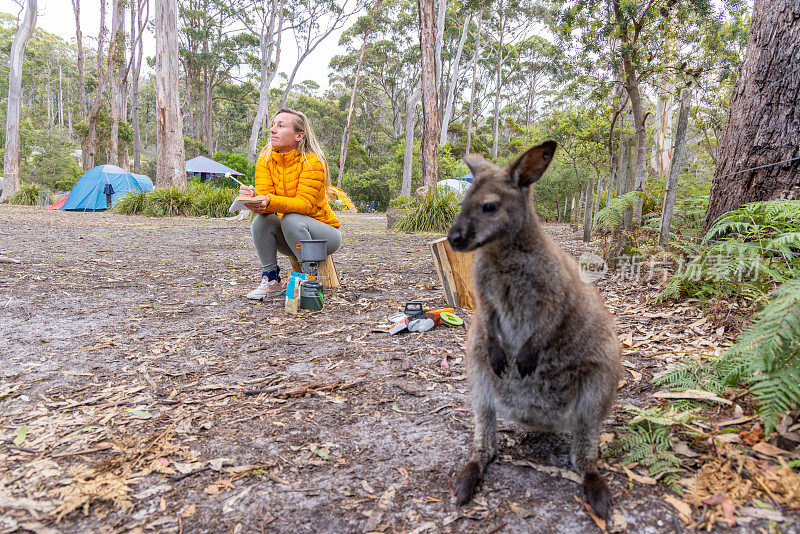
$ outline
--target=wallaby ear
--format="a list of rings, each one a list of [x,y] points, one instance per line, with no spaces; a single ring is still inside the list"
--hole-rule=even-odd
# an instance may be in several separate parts
[[[510,165],[509,174],[512,182],[521,188],[527,187],[538,180],[543,174],[551,162],[557,146],[555,141],[550,140],[531,148]]]
[[[471,172],[472,172],[473,176],[477,175],[480,170],[490,165],[490,163],[484,159],[481,155],[477,154],[468,154],[464,156],[464,160]]]

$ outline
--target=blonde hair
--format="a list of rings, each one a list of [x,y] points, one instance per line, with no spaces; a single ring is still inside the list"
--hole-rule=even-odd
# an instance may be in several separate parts
[[[307,164],[311,165],[307,158],[307,154],[313,154],[319,159],[322,164],[325,178],[326,193],[330,196],[331,181],[327,161],[314,133],[313,129],[309,120],[302,112],[287,108],[282,108],[273,115],[274,117],[281,113],[287,113],[294,116],[292,124],[296,133],[303,132],[305,136],[298,142],[297,149],[305,158]],[[261,153],[271,154],[272,149],[271,142],[268,142]]]

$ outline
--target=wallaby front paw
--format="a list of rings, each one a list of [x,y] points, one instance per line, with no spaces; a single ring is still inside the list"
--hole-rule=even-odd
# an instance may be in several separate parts
[[[610,489],[599,473],[595,472],[584,475],[583,486],[584,492],[587,503],[592,507],[597,515],[605,520],[609,519],[613,501]]]
[[[500,377],[507,367],[507,360],[504,352],[494,340],[490,340],[488,351],[489,361],[495,374]]]
[[[539,351],[533,347],[531,340],[529,339],[521,348],[517,356],[517,364],[520,375],[523,377],[533,374],[538,364],[539,356]]]
[[[460,506],[470,501],[480,480],[480,470],[478,466],[475,462],[471,461],[465,465],[456,481],[454,489],[456,500],[456,504]]]

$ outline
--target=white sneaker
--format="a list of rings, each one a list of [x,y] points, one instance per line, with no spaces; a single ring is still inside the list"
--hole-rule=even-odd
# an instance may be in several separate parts
[[[283,295],[284,291],[283,285],[278,280],[270,280],[266,277],[262,277],[261,282],[257,288],[246,295],[246,298],[253,300],[261,300],[269,296],[270,298]]]

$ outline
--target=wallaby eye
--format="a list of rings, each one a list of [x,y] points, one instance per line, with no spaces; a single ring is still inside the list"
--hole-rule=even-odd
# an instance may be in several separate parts
[[[496,211],[497,209],[497,204],[492,202],[487,202],[489,203],[484,203],[482,206],[482,211],[485,213],[492,213]]]

